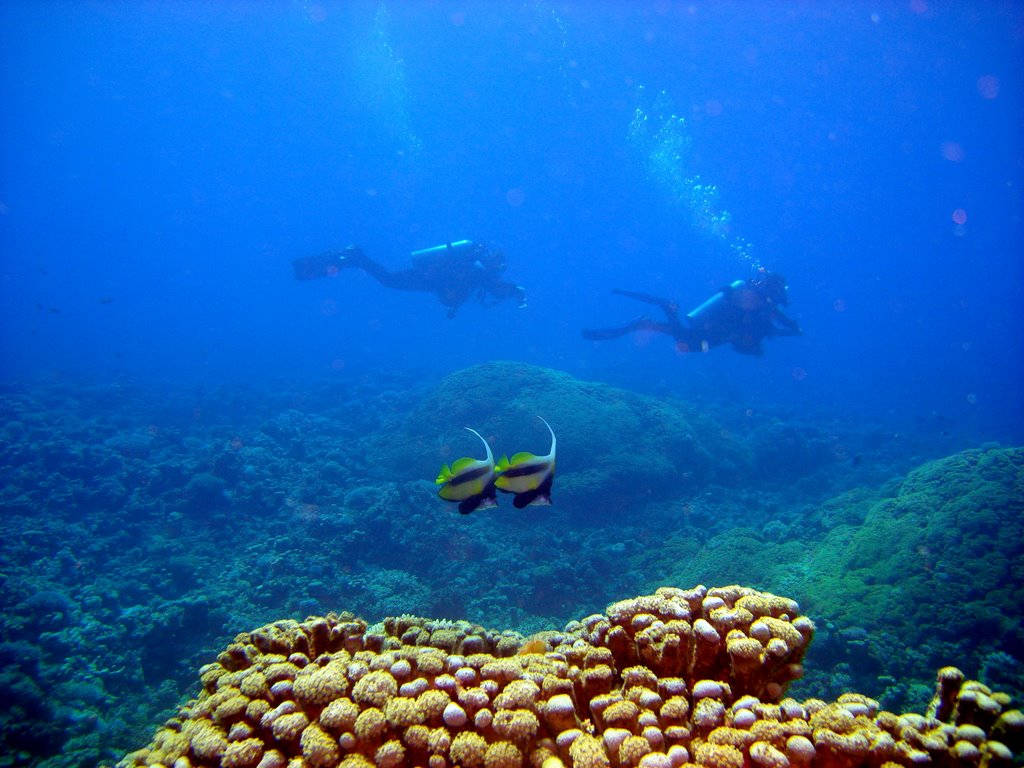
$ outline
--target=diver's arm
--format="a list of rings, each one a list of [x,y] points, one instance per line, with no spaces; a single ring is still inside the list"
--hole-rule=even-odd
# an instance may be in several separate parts
[[[776,307],[771,316],[771,324],[773,335],[780,336],[795,336],[802,335],[802,330],[797,321],[787,316],[780,310]]]
[[[526,293],[523,287],[508,281],[497,279],[479,288],[476,299],[485,307],[491,307],[509,298],[515,298],[518,308],[526,308]]]

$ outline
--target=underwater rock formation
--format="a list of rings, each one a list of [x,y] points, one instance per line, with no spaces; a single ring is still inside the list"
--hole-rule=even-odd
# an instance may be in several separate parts
[[[868,697],[848,692],[833,702],[784,698],[788,684],[802,674],[802,660],[815,628],[793,600],[738,586],[708,589],[702,586],[689,590],[662,588],[649,595],[613,603],[606,612],[527,639],[513,632],[493,633],[468,623],[432,621],[409,616],[391,618],[373,629],[350,614],[278,622],[238,636],[214,662],[201,670],[202,692],[159,730],[149,746],[125,757],[119,766],[257,768],[413,765],[556,768],[560,766],[665,768],[693,764],[710,768],[787,768],[791,766],[1010,766],[1024,732],[1020,712],[1007,709],[1008,700],[948,667],[939,672],[937,692],[927,715],[898,715],[883,711]]]
[[[665,497],[715,481],[733,484],[751,464],[750,452],[715,420],[682,402],[645,396],[600,383],[586,382],[552,369],[505,361],[496,361],[467,368],[448,375],[417,406],[363,439],[362,448],[379,468],[402,467],[421,477],[433,477],[447,454],[438,452],[439,446],[453,457],[478,447],[462,428],[471,425],[489,439],[496,452],[526,450],[545,452],[549,435],[536,417],[543,416],[559,436],[559,474],[555,489],[559,500],[572,499],[592,516],[594,509],[615,508],[615,503],[634,503],[647,497]],[[627,485],[617,480],[623,477],[631,478]]]

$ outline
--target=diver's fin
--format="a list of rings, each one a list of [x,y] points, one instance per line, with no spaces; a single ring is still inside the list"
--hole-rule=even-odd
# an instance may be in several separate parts
[[[295,278],[299,280],[309,280],[332,276],[338,272],[345,261],[344,252],[331,250],[312,256],[296,259],[292,262]]]
[[[341,269],[348,267],[356,267],[366,269],[371,263],[360,248],[354,245],[350,245],[340,250],[330,250],[313,256],[292,260],[296,280],[308,280],[336,276]]]

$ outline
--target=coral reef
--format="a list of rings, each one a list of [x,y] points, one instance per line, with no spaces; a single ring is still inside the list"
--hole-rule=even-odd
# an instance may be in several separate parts
[[[848,692],[833,702],[784,698],[788,685],[802,674],[802,660],[815,628],[793,600],[739,586],[708,589],[702,586],[689,590],[670,588],[610,605],[607,612],[528,639],[512,632],[496,633],[468,624],[397,616],[372,629],[350,614],[278,622],[241,635],[201,672],[202,694],[159,730],[149,747],[127,755],[118,766],[242,768],[430,765],[499,767],[662,768],[692,764],[708,768],[854,766],[1010,766],[1024,730],[1020,711],[1007,709],[1008,700],[949,667],[941,669],[933,701],[926,715],[898,715],[882,710],[868,697]]]
[[[238,627],[257,627],[277,617],[301,618],[343,606],[370,620],[404,611],[514,628],[527,634],[594,612],[620,595],[651,591],[658,583],[738,582],[782,594],[797,594],[818,623],[807,672],[790,693],[834,700],[842,691],[861,690],[894,711],[924,711],[935,668],[952,659],[970,676],[1018,696],[1024,688],[1020,595],[1023,450],[992,447],[958,453],[948,437],[939,441],[854,420],[827,421],[777,407],[730,403],[711,406],[647,397],[535,367],[498,363],[466,369],[435,383],[379,374],[253,387],[168,386],[70,378],[0,387],[0,603],[0,641],[9,652],[1,666],[12,704],[0,716],[0,766],[14,768],[89,768],[123,754],[152,723],[165,720],[191,689],[195,669],[229,641]],[[537,413],[561,420],[558,498],[553,508],[462,517],[439,504],[432,478],[464,423],[486,422],[487,436],[527,448],[547,446]]]

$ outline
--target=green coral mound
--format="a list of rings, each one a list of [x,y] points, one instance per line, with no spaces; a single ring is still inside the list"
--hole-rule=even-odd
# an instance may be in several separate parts
[[[983,674],[991,684],[1020,691],[1024,684],[1022,660],[1005,651],[1024,647],[1020,605],[1024,604],[1024,448],[973,449],[925,464],[877,494],[850,492],[821,505],[821,530],[793,530],[787,540],[774,544],[765,542],[759,532],[749,528],[736,528],[700,544],[682,532],[670,537],[664,550],[648,558],[644,570],[669,557],[675,562],[666,568],[673,581],[739,579],[780,593],[801,595],[801,607],[819,620],[821,630],[809,666],[812,670],[845,665],[862,673],[873,669],[879,682],[876,695],[909,702],[926,693],[897,689],[895,680],[928,680],[929,671],[948,662],[961,665],[972,675]],[[830,626],[844,628],[830,634]]]
[[[819,611],[838,622],[886,629],[876,640],[879,653],[890,659],[890,674],[903,675],[922,665],[933,665],[939,659],[960,659],[1001,648],[1024,647],[1019,607],[1024,603],[1024,449],[968,450],[924,465],[909,474],[891,497],[878,500],[868,510],[862,525],[838,525],[810,555],[809,566],[815,582],[805,592]],[[886,640],[898,636],[900,642]]]
[[[718,423],[681,402],[649,397],[602,384],[581,381],[565,373],[520,363],[497,361],[472,367],[449,375],[408,415],[402,415],[363,443],[380,466],[405,467],[423,477],[433,478],[440,464],[464,455],[483,456],[479,441],[461,428],[469,425],[488,438],[496,457],[524,450],[541,455],[548,452],[550,437],[537,416],[544,416],[559,437],[556,496],[608,508],[636,505],[638,499],[670,497],[710,482],[732,483],[750,463],[749,452]]]

